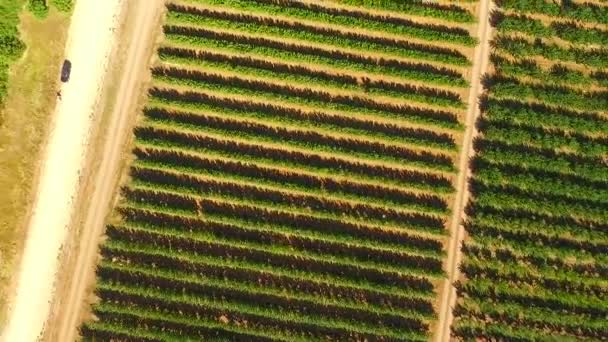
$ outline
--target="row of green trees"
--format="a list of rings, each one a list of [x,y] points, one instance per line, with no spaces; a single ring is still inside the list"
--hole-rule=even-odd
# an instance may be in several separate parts
[[[532,42],[527,39],[519,37],[513,37],[500,34],[490,42],[491,46],[495,49],[507,52],[519,58],[534,55],[542,56],[548,59],[559,61],[569,61],[596,68],[604,68],[608,63],[608,50],[603,46],[595,48],[562,47],[554,43],[547,42],[541,38],[535,38]]]
[[[210,280],[208,276],[197,279],[173,276],[162,276],[155,273],[128,268],[108,267],[102,267],[98,273],[99,277],[104,280],[125,284],[145,284],[149,287],[167,289],[178,288],[189,295],[206,297],[211,296],[229,301],[242,301],[246,302],[263,301],[267,306],[296,313],[302,313],[313,312],[321,316],[327,315],[339,319],[363,322],[393,328],[415,330],[428,330],[427,324],[420,319],[408,317],[397,313],[373,311],[366,309],[328,303],[310,299],[287,297],[263,289],[251,287],[231,287],[225,286],[220,282]]]
[[[447,210],[446,200],[438,195],[426,192],[418,193],[374,183],[357,182],[349,179],[303,173],[291,170],[267,167],[240,161],[221,159],[215,159],[200,155],[189,154],[179,151],[164,149],[135,147],[133,153],[139,160],[182,170],[191,170],[195,172],[217,174],[228,174],[249,179],[258,179],[279,184],[289,184],[299,188],[312,189],[334,193],[351,195],[363,198],[371,198],[401,205],[417,205],[443,211]]]
[[[306,278],[302,276],[284,274],[275,270],[271,272],[263,268],[245,267],[245,265],[234,265],[218,262],[218,263],[199,261],[152,249],[146,250],[108,246],[102,246],[101,252],[105,260],[119,260],[128,264],[155,265],[160,268],[180,272],[195,274],[203,274],[208,277],[254,285],[258,285],[267,288],[275,288],[279,291],[299,292],[308,296],[316,296],[329,298],[333,301],[337,301],[359,303],[363,305],[382,306],[404,310],[413,309],[431,316],[434,311],[431,302],[424,298],[402,292],[398,294],[394,291],[379,291],[364,287],[358,287],[331,282],[318,277]]]
[[[171,25],[165,25],[163,28],[165,34],[172,35],[179,35],[225,41],[233,43],[254,45],[254,46],[271,48],[308,55],[314,55],[337,60],[343,60],[355,63],[393,69],[406,71],[413,70],[431,74],[429,77],[434,74],[450,78],[456,80],[462,80],[462,75],[459,71],[446,67],[438,66],[423,62],[410,62],[389,58],[368,56],[352,53],[337,49],[329,49],[318,46],[286,42],[288,41],[277,40],[260,37],[253,37],[240,35],[227,32],[221,32],[198,27],[197,28],[185,26]]]
[[[378,164],[373,164],[339,158],[259,145],[243,143],[201,135],[196,135],[164,129],[149,127],[136,127],[134,136],[144,141],[157,142],[162,145],[168,144],[190,150],[203,149],[222,151],[232,155],[242,155],[252,157],[292,163],[296,165],[304,165],[322,169],[337,170],[369,177],[389,179],[406,184],[411,183],[417,183],[432,187],[452,188],[451,179],[443,175],[427,172],[389,167]]]
[[[178,82],[182,81],[186,82],[191,81],[220,86],[233,87],[255,92],[265,92],[277,95],[299,98],[365,109],[371,111],[384,112],[390,115],[407,118],[411,116],[414,120],[427,121],[453,128],[458,126],[459,122],[457,114],[451,111],[423,107],[402,103],[395,103],[377,100],[367,96],[340,94],[303,87],[266,82],[261,80],[243,78],[236,76],[230,76],[194,70],[166,67],[164,68],[154,68],[152,72],[156,75],[174,79]],[[203,102],[209,95],[194,91],[180,91],[173,89],[160,89],[156,88],[149,91],[151,95],[160,95],[170,100],[178,100],[199,103]]]
[[[392,24],[406,28],[413,28],[418,30],[421,37],[426,37],[427,39],[436,38],[441,38],[447,40],[453,40],[466,42],[470,44],[475,41],[470,36],[468,30],[458,26],[451,26],[440,24],[421,22],[414,21],[400,16],[394,16],[383,14],[379,14],[359,9],[351,8],[346,8],[330,7],[319,4],[285,0],[253,0],[261,4],[281,6],[309,11],[316,13],[321,13],[329,15],[333,17],[348,17],[358,19],[364,19],[373,22],[387,23]]]
[[[419,15],[432,17],[445,20],[449,20],[457,22],[469,23],[474,21],[474,16],[470,11],[463,7],[456,4],[445,4],[434,2],[430,2],[418,0],[403,2],[397,2],[390,0],[339,0],[343,3],[355,6],[362,6],[372,8],[378,8],[392,11],[403,12],[409,14]],[[292,1],[290,0],[282,0],[285,1]]]
[[[608,23],[608,7],[591,2],[575,2],[571,0],[551,1],[553,0],[528,0],[524,1],[518,0],[497,0],[496,5],[503,8],[514,10],[524,13],[529,13],[542,14],[562,18],[579,20],[579,21],[603,24]]]
[[[197,25],[201,18],[213,19],[235,23],[253,25],[261,30],[265,27],[269,27],[283,31],[286,37],[298,33],[308,33],[313,37],[317,36],[323,41],[330,41],[334,43],[346,44],[346,46],[355,46],[359,43],[364,43],[368,46],[377,46],[384,49],[388,48],[392,50],[398,49],[407,55],[415,56],[420,55],[448,63],[461,64],[468,64],[469,62],[466,56],[457,49],[442,47],[392,38],[351,31],[346,31],[326,26],[297,22],[270,17],[208,9],[194,6],[181,5],[169,3],[167,6],[173,18],[177,18],[181,22]]]
[[[433,227],[442,226],[443,222],[433,215],[415,212],[406,212],[389,208],[373,206],[361,203],[354,203],[311,195],[281,191],[249,185],[202,178],[186,174],[167,172],[156,169],[133,168],[130,173],[135,179],[161,187],[182,188],[194,191],[200,195],[216,195],[228,197],[237,197],[242,200],[250,200],[259,203],[269,203],[276,205],[292,206],[311,209],[320,212],[326,212],[341,215],[358,217],[362,219],[396,221],[407,224],[418,225],[427,225]]]
[[[109,238],[136,244],[149,244],[157,248],[170,249],[221,258],[229,258],[235,261],[262,263],[269,266],[296,271],[302,271],[333,276],[356,281],[363,279],[371,285],[399,288],[405,290],[413,290],[423,292],[432,292],[434,288],[429,279],[419,276],[350,263],[315,257],[294,252],[290,254],[275,252],[270,249],[254,248],[248,247],[242,244],[214,240],[196,239],[191,236],[169,233],[137,228],[108,226],[106,232]],[[136,196],[146,197],[146,200],[155,201],[168,201],[167,196],[158,192],[135,190],[129,190],[124,194],[130,199]]]
[[[286,128],[249,121],[238,120],[211,115],[182,113],[173,113],[163,110],[156,110],[145,113],[148,117],[163,121],[188,125],[200,130],[209,129],[215,129],[228,132],[234,131],[234,135],[239,135],[263,137],[273,141],[280,140],[284,143],[294,143],[298,145],[305,145],[310,147],[319,146],[327,146],[333,150],[372,156],[379,155],[388,158],[425,164],[432,168],[443,168],[448,169],[452,167],[453,161],[450,156],[426,151],[415,150],[402,146],[352,137],[338,137],[310,130],[302,130]]]
[[[523,32],[534,37],[540,37],[549,38],[555,36],[570,42],[580,44],[594,44],[605,45],[608,41],[608,31],[602,29],[585,27],[574,21],[562,22],[557,20],[546,25],[539,19],[535,19],[529,16],[518,14],[506,14],[500,11],[494,11],[491,16],[491,22],[494,27],[506,32]]]
[[[431,252],[436,254],[441,252],[441,243],[436,237],[432,237],[412,234],[406,231],[398,230],[389,230],[368,224],[345,222],[335,218],[313,216],[300,213],[294,213],[273,209],[216,201],[207,204],[205,213],[210,216],[222,218],[230,218],[244,222],[249,225],[254,226],[264,223],[281,227],[292,227],[297,231],[317,233],[324,233],[328,236],[345,237],[347,241],[376,241],[380,245],[390,248],[400,247],[412,250]],[[180,218],[172,215],[135,208],[123,208],[119,211],[126,221],[149,225],[154,225],[162,227],[175,222],[197,225],[198,220],[191,218]]]
[[[202,50],[178,47],[164,46],[159,48],[158,52],[161,57],[177,57],[223,63],[236,67],[247,67],[271,71],[278,74],[300,75],[332,82],[355,85],[367,91],[374,89],[383,90],[407,94],[421,95],[430,99],[444,99],[450,101],[456,105],[462,102],[461,96],[456,92],[449,90],[435,88],[422,85],[414,85],[406,83],[390,81],[381,79],[371,79],[368,77],[358,77],[345,73],[336,73],[328,71],[311,68],[305,65],[284,63],[247,56],[231,55]]]
[[[467,217],[463,224],[470,237],[461,248],[465,256],[460,268],[465,277],[455,284],[461,300],[453,311],[456,317],[451,334],[460,339],[527,341],[552,340],[596,340],[606,333],[605,319],[607,290],[603,282],[607,279],[608,227],[608,184],[607,137],[608,129],[606,93],[600,80],[606,65],[608,53],[604,46],[606,31],[580,22],[603,23],[605,7],[587,2],[536,0],[531,1],[501,0],[495,2],[507,11],[495,11],[490,22],[498,29],[490,59],[495,71],[482,79],[486,93],[480,99],[481,118],[477,124],[480,134],[473,142],[476,153],[470,164],[473,176],[469,184],[471,199],[465,209]],[[522,32],[532,37],[524,38],[511,32]],[[539,15],[548,15],[557,20],[544,20]],[[576,44],[563,44],[553,36]],[[598,44],[600,47],[588,47],[581,44]]]
[[[471,45],[470,25],[435,23],[422,19],[405,19],[404,15],[335,4],[279,0],[205,0],[169,4],[164,42],[159,49],[160,61],[153,67],[149,101],[134,132],[133,160],[102,247],[96,292],[101,302],[92,309],[99,321],[83,326],[84,338],[160,340],[292,341],[296,340],[411,341],[426,341],[435,317],[436,288],[443,276],[443,258],[450,199],[453,188],[457,136],[461,135],[462,88],[467,85],[461,67],[445,67],[434,56],[462,57],[456,45]],[[451,16],[464,6],[417,3],[413,8]],[[393,33],[402,31],[406,37],[449,42],[450,48],[408,42]],[[398,49],[417,52],[408,56]],[[398,27],[412,22],[412,28]]]
[[[354,115],[345,115],[333,114],[317,110],[308,110],[276,103],[268,103],[260,101],[243,100],[238,98],[224,97],[197,91],[197,96],[185,96],[189,93],[157,87],[149,91],[150,95],[159,100],[171,104],[204,105],[204,109],[217,110],[221,109],[233,111],[243,115],[260,113],[260,116],[273,118],[280,122],[286,119],[311,124],[326,125],[347,129],[353,129],[368,132],[364,135],[372,136],[376,133],[387,136],[395,140],[402,140],[419,145],[454,149],[456,145],[452,134],[440,132],[424,127],[406,127],[386,120],[378,121],[361,118]],[[415,117],[421,120],[427,117]]]
[[[369,261],[398,267],[406,267],[414,269],[423,269],[430,265],[431,272],[441,273],[441,261],[439,256],[418,255],[403,251],[395,246],[384,247],[361,244],[351,239],[341,239],[333,238],[332,232],[326,232],[327,236],[317,236],[299,235],[284,230],[265,228],[253,228],[254,224],[240,223],[228,223],[214,218],[214,220],[180,216],[163,212],[133,208],[127,208],[125,212],[127,222],[163,230],[169,232],[184,226],[189,227],[189,232],[195,234],[200,233],[219,239],[247,242],[258,244],[271,244],[275,246],[283,246],[300,251],[308,251],[356,260],[364,263]],[[323,233],[320,228],[313,227],[307,230]],[[427,251],[425,245],[420,243],[420,250]],[[439,255],[441,247],[435,250]],[[363,238],[361,233],[357,238]]]

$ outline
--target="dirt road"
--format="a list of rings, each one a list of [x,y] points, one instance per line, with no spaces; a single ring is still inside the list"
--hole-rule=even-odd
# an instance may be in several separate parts
[[[93,278],[99,240],[102,233],[106,217],[110,208],[122,159],[121,154],[128,137],[131,133],[130,125],[133,111],[135,110],[136,102],[140,95],[142,78],[148,67],[150,48],[157,32],[158,22],[163,6],[163,0],[136,0],[140,3],[131,7],[134,13],[126,13],[128,20],[134,21],[134,28],[130,33],[127,55],[124,67],[125,72],[121,79],[113,112],[111,116],[101,158],[100,168],[96,171],[95,189],[90,198],[90,208],[86,214],[81,236],[79,252],[76,258],[77,262],[73,271],[73,276],[69,285],[68,296],[62,300],[60,314],[56,321],[59,323],[58,334],[53,339],[59,341],[75,341],[80,315],[85,303],[85,290]]]
[[[79,0],[75,7],[68,35],[66,57],[73,63],[71,81],[62,86],[62,100],[57,103],[49,132],[48,143],[45,147],[39,182],[28,228],[23,256],[18,270],[16,295],[9,305],[8,324],[3,332],[2,339],[8,342],[30,342],[38,339],[46,321],[54,291],[61,249],[67,235],[74,207],[74,199],[77,193],[93,120],[93,115],[105,77],[109,59],[115,39],[113,32],[120,12],[119,0]]]
[[[462,257],[460,249],[464,238],[465,233],[461,223],[464,213],[463,213],[469,197],[468,180],[471,175],[468,166],[468,162],[474,153],[472,144],[472,140],[477,134],[475,123],[480,113],[478,98],[482,94],[481,77],[487,70],[489,57],[491,30],[489,23],[489,15],[492,8],[491,0],[480,0],[478,33],[479,43],[475,50],[467,114],[465,120],[466,129],[458,166],[459,172],[456,188],[456,197],[453,209],[453,215],[450,228],[450,240],[448,246],[447,269],[448,277],[445,281],[439,308],[439,320],[434,341],[441,342],[450,340],[450,329],[453,319],[452,310],[456,302],[456,291],[452,284],[460,277],[459,266]]]

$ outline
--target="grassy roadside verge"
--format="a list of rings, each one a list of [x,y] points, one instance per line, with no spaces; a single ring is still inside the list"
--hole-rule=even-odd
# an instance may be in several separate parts
[[[0,0],[0,6],[10,7],[13,12],[3,12],[0,18],[5,23],[13,20],[12,25],[19,25],[20,38],[27,47],[22,57],[12,65],[8,72],[7,92],[0,108],[0,190],[0,257],[0,327],[5,322],[7,301],[11,296],[13,278],[20,252],[23,248],[26,233],[25,229],[31,208],[43,147],[47,136],[47,130],[56,101],[55,96],[60,65],[63,55],[70,15],[51,7],[43,20],[27,11],[19,12],[26,1]]]

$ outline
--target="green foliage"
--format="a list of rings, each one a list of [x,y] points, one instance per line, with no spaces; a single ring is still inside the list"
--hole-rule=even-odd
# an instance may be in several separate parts
[[[245,53],[249,56],[261,57],[266,56],[291,62],[305,61],[316,66],[327,66],[343,70],[354,71],[362,71],[376,76],[387,75],[409,79],[420,80],[438,84],[445,84],[457,86],[465,86],[466,82],[463,77],[453,70],[431,66],[427,64],[403,63],[396,65],[379,65],[378,60],[369,59],[337,58],[307,52],[295,48],[288,50],[277,47],[268,47],[254,43],[229,41],[199,37],[195,37],[166,33],[166,37],[168,41],[177,45],[186,45],[197,48],[204,49],[208,47],[217,50],[225,51],[227,53]]]
[[[71,12],[73,8],[75,0],[50,0],[52,5],[56,7],[59,10],[63,12]]]
[[[541,20],[532,18],[528,16],[519,14],[505,14],[497,11],[493,13],[492,21],[495,27],[502,32],[520,32],[525,33],[535,38],[540,37],[547,38],[555,36],[570,42],[580,44],[593,44],[604,45],[608,44],[608,31],[597,28],[588,28],[573,22],[553,22],[549,25],[545,25]]]
[[[320,6],[310,3],[270,0],[195,0],[195,2],[206,4],[213,4],[226,6],[253,14],[284,16],[316,22],[320,24],[339,24],[356,28],[379,31],[404,36],[410,36],[427,40],[460,43],[470,46],[475,46],[476,40],[466,29],[440,24],[428,24],[402,18],[398,18],[372,14],[365,11],[349,11]]]
[[[376,94],[397,99],[408,99],[446,107],[463,107],[464,105],[459,95],[451,91],[443,91],[424,86],[412,86],[405,83],[366,80],[362,78],[353,77],[344,73],[335,73],[319,71],[306,67],[294,67],[288,64],[272,62],[257,58],[236,56],[227,56],[208,48],[204,50],[186,49],[164,47],[159,49],[159,56],[164,62],[174,64],[182,64],[190,67],[205,68],[211,68],[218,70],[237,72],[245,76],[254,76],[263,77],[269,80],[280,81],[288,80],[300,84],[314,83],[325,86],[329,89],[355,91],[359,91],[368,94]]]
[[[516,38],[503,35],[499,35],[492,41],[492,45],[496,48],[512,54],[517,57],[528,57],[534,55],[539,55],[552,60],[561,61],[570,61],[594,67],[605,67],[608,63],[608,49],[604,46],[597,48],[581,48],[575,47],[565,48],[555,44],[547,42],[540,38],[536,38],[533,42],[522,38]]]
[[[435,47],[427,45],[410,43],[404,40],[382,39],[354,33],[346,34],[339,31],[312,25],[291,25],[287,22],[275,20],[264,20],[259,17],[259,22],[253,17],[242,17],[231,18],[220,11],[217,16],[204,17],[191,14],[176,12],[169,12],[167,24],[176,25],[195,24],[206,28],[223,29],[229,29],[235,32],[247,34],[261,34],[274,38],[287,38],[296,39],[302,42],[312,42],[365,51],[373,50],[382,53],[390,54],[408,58],[437,61],[458,65],[467,65],[471,63],[458,50]]]
[[[565,23],[553,22],[551,27],[557,36],[565,40],[580,44],[589,44],[608,45],[608,31],[595,28],[586,28],[573,22]]]
[[[315,340],[426,341],[435,316],[434,305],[438,283],[443,280],[443,257],[458,150],[457,137],[461,134],[466,60],[460,47],[472,44],[468,25],[422,23],[383,11],[381,15],[362,6],[344,9],[317,2],[278,0],[196,0],[184,5],[169,4],[163,42],[158,51],[160,61],[153,66],[147,104],[134,132],[133,162],[113,220],[106,228],[108,238],[101,251],[104,260],[97,270],[99,303],[93,311],[99,322],[86,324],[81,330],[85,339],[120,340],[288,341],[301,342]],[[460,7],[413,2],[409,5],[395,3],[402,12],[468,21],[472,15]],[[449,47],[427,41],[450,42]]]
[[[9,72],[10,64],[19,58],[25,49],[24,43],[20,40],[18,31],[19,17],[22,5],[22,1],[0,1],[0,107],[7,94]]]
[[[452,332],[455,337],[465,340],[539,341],[544,340],[598,340],[607,334],[608,327],[603,320],[607,312],[606,293],[608,237],[605,229],[608,225],[608,162],[608,120],[606,116],[608,93],[605,89],[588,89],[591,85],[599,87],[605,86],[608,50],[605,49],[606,33],[604,29],[587,27],[572,21],[606,22],[606,7],[584,2],[529,0],[501,0],[496,2],[510,13],[497,12],[491,18],[497,28],[499,34],[492,44],[496,49],[490,57],[496,73],[482,78],[487,92],[481,99],[482,118],[476,123],[481,134],[474,141],[475,156],[471,163],[473,177],[469,184],[472,197],[466,208],[467,219],[464,224],[470,238],[463,248],[465,256],[461,269],[467,280],[456,285],[462,301],[454,311],[456,317]],[[529,15],[539,13],[560,18],[547,25]],[[550,42],[554,37],[585,46],[570,47]],[[522,32],[536,38],[532,41],[507,34],[511,32]],[[598,44],[600,48],[587,48],[588,44]]]
[[[397,11],[407,14],[426,16],[458,22],[472,22],[475,20],[473,14],[464,8],[454,4],[446,5],[418,0],[411,1],[389,0],[340,0],[342,3],[355,6],[364,6],[370,8]]]
[[[490,89],[495,97],[528,98],[537,101],[556,106],[566,106],[575,109],[589,111],[596,111],[600,112],[604,110],[608,107],[608,92],[604,91],[586,91],[574,90],[566,86],[544,85],[519,81],[514,78],[510,78],[499,75],[492,75],[484,78],[483,82],[486,89]]]
[[[501,75],[513,77],[529,77],[536,81],[542,81],[550,84],[585,85],[596,84],[601,85],[601,81],[595,78],[590,74],[586,74],[579,70],[573,69],[563,64],[555,64],[548,69],[543,68],[535,61],[531,59],[524,59],[515,61],[511,61],[503,57],[496,54],[491,54],[490,59],[494,65],[497,72]]]
[[[543,24],[540,20],[531,18],[523,15],[515,15],[512,14],[508,15],[501,15],[500,19],[495,27],[499,30],[507,32],[523,32],[535,37],[546,37],[551,35],[552,31]]]
[[[29,11],[37,17],[40,18],[45,18],[48,14],[48,10],[49,10],[47,2],[49,0],[28,0],[28,2],[27,7]]]
[[[527,12],[536,13],[565,18],[574,19],[587,22],[594,22],[604,24],[608,24],[608,7],[601,5],[588,2],[575,2],[563,0],[562,1],[546,0],[499,0],[495,3],[503,8],[516,10],[522,12]]]

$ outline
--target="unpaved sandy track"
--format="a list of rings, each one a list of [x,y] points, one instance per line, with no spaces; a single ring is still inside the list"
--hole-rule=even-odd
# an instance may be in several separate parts
[[[453,319],[452,311],[457,300],[456,289],[451,285],[460,277],[459,266],[462,257],[460,249],[464,238],[464,230],[461,224],[464,209],[469,197],[468,180],[471,175],[468,165],[469,160],[473,155],[472,139],[477,135],[475,124],[480,114],[478,99],[484,90],[481,84],[481,77],[487,70],[489,57],[491,30],[489,23],[489,15],[492,9],[492,4],[490,0],[480,0],[478,33],[479,43],[475,50],[467,115],[465,119],[466,128],[458,166],[459,172],[456,188],[456,195],[450,229],[450,238],[448,246],[447,269],[448,277],[445,281],[439,308],[439,319],[435,336],[435,342],[450,341],[450,329]]]
[[[71,280],[69,284],[67,297],[61,299],[61,308],[55,321],[59,324],[57,335],[52,337],[53,341],[75,341],[77,334],[77,327],[85,302],[86,289],[94,275],[96,259],[99,241],[115,190],[115,186],[122,161],[121,155],[127,138],[131,133],[132,114],[141,90],[141,81],[146,72],[151,48],[156,34],[163,5],[163,0],[129,0],[137,3],[132,5],[133,12],[126,13],[127,19],[135,24],[128,38],[129,43],[124,68],[125,72],[121,77],[115,104],[108,128],[102,153],[100,166],[96,173],[95,188],[90,198],[91,205],[86,214],[79,243],[80,247],[76,258],[76,262]]]
[[[75,197],[77,193],[91,129],[93,115],[105,77],[109,59],[115,40],[114,31],[120,12],[120,0],[77,0],[68,34],[66,58],[70,59],[73,65],[71,80],[62,86],[62,99],[56,107],[44,156],[36,197],[27,233],[24,252],[18,272],[16,295],[9,306],[8,324],[2,335],[3,342],[30,342],[38,339],[48,315],[54,288],[62,245],[65,241],[73,212]]]

